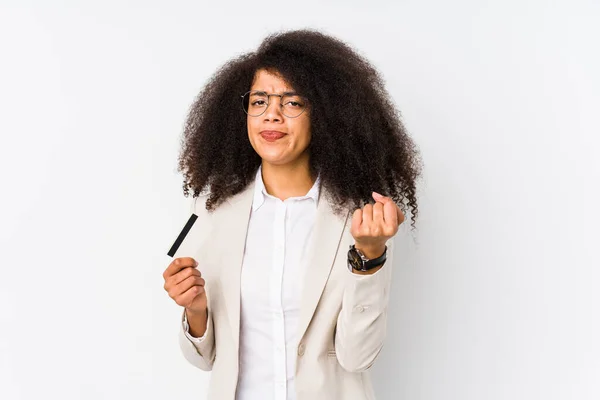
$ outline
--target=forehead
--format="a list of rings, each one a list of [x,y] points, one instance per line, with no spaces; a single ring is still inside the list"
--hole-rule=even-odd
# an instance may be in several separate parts
[[[255,74],[253,82],[250,90],[260,90],[273,93],[279,93],[287,91],[293,91],[293,88],[279,75],[275,73],[264,70],[258,70]]]

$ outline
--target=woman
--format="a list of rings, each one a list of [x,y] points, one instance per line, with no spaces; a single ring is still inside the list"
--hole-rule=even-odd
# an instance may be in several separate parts
[[[222,400],[374,399],[368,371],[384,344],[393,255],[392,238],[405,218],[404,212],[411,211],[413,228],[417,214],[415,187],[421,169],[417,150],[405,131],[375,69],[341,41],[320,33],[302,30],[268,36],[257,51],[232,60],[219,70],[195,101],[187,120],[179,166],[184,175],[184,195],[193,190],[192,212],[199,216],[163,275],[168,295],[184,308],[179,340],[185,358],[198,368],[212,372],[208,398]]]

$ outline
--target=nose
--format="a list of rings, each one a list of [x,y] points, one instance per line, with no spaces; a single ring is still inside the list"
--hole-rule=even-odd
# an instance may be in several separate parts
[[[265,122],[281,122],[283,118],[281,111],[280,103],[281,99],[278,97],[271,97],[265,113],[263,114]]]

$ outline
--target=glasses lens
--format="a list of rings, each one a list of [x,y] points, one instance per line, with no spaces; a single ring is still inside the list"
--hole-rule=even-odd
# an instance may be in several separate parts
[[[244,110],[248,115],[253,116],[259,116],[263,114],[266,109],[268,105],[268,97],[265,93],[261,92],[249,92],[244,95],[243,100],[243,104]]]
[[[295,95],[286,95],[282,97],[281,102],[282,108],[282,112],[285,116],[293,118],[299,116],[304,110],[306,106],[306,102],[301,96]]]
[[[244,95],[242,99],[242,105],[244,110],[248,115],[257,117],[263,114],[269,105],[269,97],[266,93],[257,91],[253,92],[249,92]],[[306,107],[306,101],[303,97],[296,95],[283,95],[280,100],[281,108],[281,112],[287,117],[293,118],[297,117],[303,113]],[[278,100],[277,96],[274,101]]]

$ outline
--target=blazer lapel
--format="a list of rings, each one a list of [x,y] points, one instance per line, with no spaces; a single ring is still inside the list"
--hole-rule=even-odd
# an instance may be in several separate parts
[[[251,182],[244,191],[229,199],[228,204],[224,204],[216,222],[219,227],[219,232],[217,246],[221,243],[227,247],[220,259],[220,268],[223,268],[223,273],[219,274],[222,292],[236,349],[239,349],[240,315],[240,279],[247,232],[253,198],[254,182]]]
[[[308,264],[303,283],[298,330],[298,339],[301,340],[309,325],[329,277],[340,243],[349,214],[343,217],[336,215],[326,198],[326,194],[321,187],[314,230],[309,248]]]
[[[240,280],[248,226],[252,205],[255,182],[251,182],[245,190],[232,198],[220,208],[214,220],[219,232],[214,239],[219,243],[227,243],[227,249],[219,258],[220,268],[223,268],[223,273],[219,274],[222,294],[224,299],[235,346],[239,350],[241,284]],[[326,198],[325,188],[321,188],[317,209],[314,231],[309,245],[308,268],[304,276],[298,330],[300,340],[309,325],[330,274],[339,246],[349,214],[342,217],[335,214]]]

